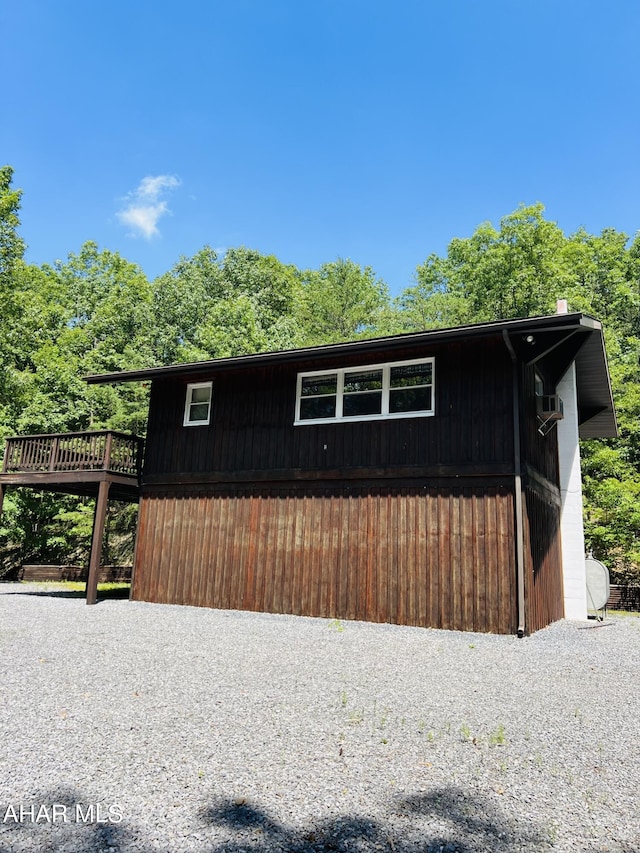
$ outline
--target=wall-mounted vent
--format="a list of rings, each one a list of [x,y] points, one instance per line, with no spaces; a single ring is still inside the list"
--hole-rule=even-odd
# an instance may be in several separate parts
[[[562,400],[559,395],[543,395],[536,397],[537,408],[538,430],[542,435],[546,435],[556,423],[564,417]]]
[[[544,395],[537,398],[537,413],[545,420],[553,419],[558,421],[564,417],[563,408],[563,400],[557,395]]]

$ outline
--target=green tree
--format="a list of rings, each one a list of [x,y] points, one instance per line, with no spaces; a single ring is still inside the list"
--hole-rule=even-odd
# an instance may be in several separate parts
[[[151,363],[151,289],[142,271],[115,253],[99,249],[95,243],[87,243],[64,263],[38,269],[18,260],[12,269],[12,293],[20,318],[10,335],[4,396],[0,397],[0,412],[6,433],[32,434],[110,428],[142,433],[146,423],[147,389],[138,383],[115,386],[90,386],[82,379],[86,374],[147,366]],[[39,495],[31,489],[13,491],[7,496],[0,540],[8,556],[4,563],[9,566],[34,558],[54,562],[76,560],[80,549],[86,556],[89,545],[86,522],[88,508],[85,500],[69,497]],[[120,508],[113,521],[113,542],[124,535],[131,548],[130,509]]]
[[[18,335],[19,315],[19,307],[15,297],[15,280],[16,268],[21,265],[25,247],[24,242],[18,233],[21,191],[12,189],[13,168],[4,165],[0,170],[0,328],[2,332],[0,336],[0,437],[7,432],[6,426],[9,415],[5,408],[14,395],[12,376],[13,346]]]
[[[431,254],[423,264],[418,266],[416,272],[416,285],[406,289],[395,302],[397,331],[411,331],[460,325],[468,322],[472,306],[459,288],[450,289],[451,271],[448,259]]]
[[[11,304],[13,270],[24,254],[25,246],[24,242],[18,233],[18,229],[20,225],[19,214],[22,191],[12,189],[13,169],[9,166],[2,166],[0,170],[0,290],[3,300],[2,310],[7,309],[7,299]]]
[[[154,346],[156,361],[164,364],[240,354],[294,346],[299,341],[294,312],[299,299],[300,277],[295,267],[284,265],[278,259],[244,247],[228,250],[221,259],[207,246],[190,258],[182,258],[171,271],[159,277],[153,284]]]
[[[308,344],[323,344],[350,340],[356,338],[370,337],[378,334],[390,305],[388,289],[385,283],[377,277],[371,267],[361,267],[349,259],[339,259],[334,262],[323,264],[318,271],[308,271],[303,278],[302,298],[300,305],[300,321],[303,332],[304,342]]]
[[[555,311],[555,300],[563,294],[571,278],[562,254],[564,236],[557,224],[544,219],[544,208],[540,203],[521,207],[501,220],[499,232],[488,223],[480,226],[471,238],[451,240],[448,251],[448,261],[450,272],[450,290],[468,300],[472,316],[477,320],[523,317]]]

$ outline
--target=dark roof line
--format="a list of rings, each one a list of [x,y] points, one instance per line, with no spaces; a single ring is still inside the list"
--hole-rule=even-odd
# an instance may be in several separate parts
[[[502,333],[505,328],[508,332],[529,331],[556,331],[559,327],[576,326],[588,331],[601,330],[601,324],[593,318],[581,313],[546,315],[538,317],[494,321],[387,336],[287,350],[266,352],[237,356],[102,374],[94,374],[84,377],[89,384],[146,380],[163,377],[191,375],[232,368],[248,367],[258,364],[273,364],[300,361],[310,358],[324,358],[356,352],[367,352],[383,346],[391,347],[451,340],[461,337],[489,336]]]

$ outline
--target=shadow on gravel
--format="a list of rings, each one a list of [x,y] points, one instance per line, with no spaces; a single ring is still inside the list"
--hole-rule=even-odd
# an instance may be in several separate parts
[[[100,851],[143,851],[132,827],[127,825],[126,815],[115,805],[91,802],[72,788],[60,788],[34,797],[27,801],[0,804],[0,853],[12,853],[16,851],[40,851],[50,853],[61,851],[68,853],[96,853]]]
[[[83,590],[59,590],[55,589],[45,590],[40,589],[36,590],[26,590],[19,590],[3,592],[4,595],[32,596],[43,597],[50,597],[66,599],[86,599],[86,592]],[[130,593],[130,589],[122,589],[104,590],[98,592],[97,603],[106,600],[112,600],[116,599],[120,600],[129,599]]]
[[[489,799],[470,795],[459,788],[448,787],[390,802],[387,820],[375,820],[355,815],[348,815],[320,821],[302,830],[278,822],[262,809],[245,801],[219,800],[193,816],[201,826],[184,836],[176,849],[205,853],[372,853],[379,851],[390,853],[540,853],[554,849],[553,840],[545,832],[504,816]],[[77,853],[163,853],[172,849],[172,842],[157,844],[164,835],[163,826],[157,826],[155,839],[144,838],[150,827],[139,828],[134,815],[127,814],[125,804],[98,804],[84,798],[72,788],[60,788],[37,795],[32,801],[0,806],[0,853],[26,853],[31,851]],[[638,847],[619,843],[611,849],[617,853],[637,853]],[[212,829],[225,840],[213,841],[206,839]],[[166,826],[167,834],[176,843],[175,827]]]
[[[238,853],[242,851],[304,853],[365,853],[376,851],[395,853],[478,853],[485,850],[494,853],[521,853],[548,850],[553,846],[548,834],[507,820],[488,800],[472,796],[457,788],[448,787],[423,795],[397,800],[391,804],[389,822],[354,816],[344,816],[319,822],[313,828],[298,830],[279,823],[258,807],[245,802],[225,801],[214,804],[201,812],[201,819],[214,826],[226,828],[230,835],[229,839],[208,849],[210,853]]]

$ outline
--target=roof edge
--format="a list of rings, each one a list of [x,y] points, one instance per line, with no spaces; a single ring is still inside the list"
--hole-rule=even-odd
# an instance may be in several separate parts
[[[548,325],[549,329],[576,326],[595,331],[602,328],[598,320],[580,312],[564,314],[543,315],[536,317],[493,321],[386,336],[286,350],[274,351],[147,368],[88,375],[82,378],[89,384],[101,384],[151,380],[155,378],[196,374],[221,369],[250,367],[254,365],[293,362],[312,357],[327,357],[333,354],[341,355],[353,352],[365,352],[384,346],[402,346],[413,343],[445,341],[467,336],[478,337],[502,334],[503,330],[516,332],[524,330],[541,331]]]

